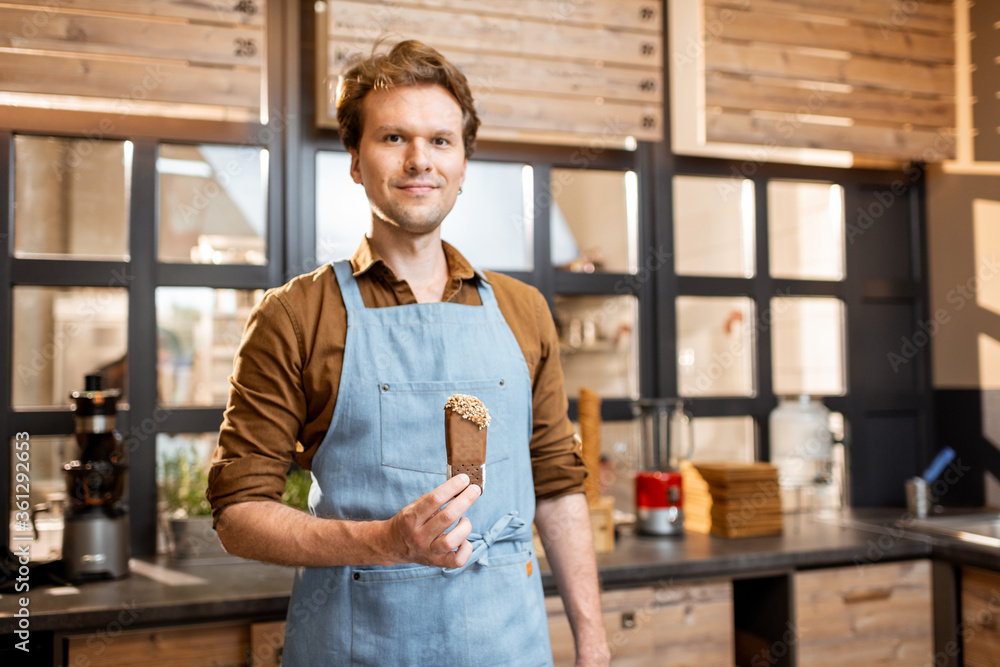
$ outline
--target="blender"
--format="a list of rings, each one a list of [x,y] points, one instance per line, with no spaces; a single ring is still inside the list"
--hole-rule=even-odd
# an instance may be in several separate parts
[[[683,498],[680,462],[693,454],[693,427],[691,413],[685,409],[683,401],[679,399],[641,399],[632,402],[633,414],[638,418],[640,427],[640,469],[635,476],[635,496],[639,532],[648,535],[660,536],[681,534],[683,530]]]
[[[122,437],[116,429],[116,404],[121,394],[120,389],[102,389],[101,375],[86,375],[84,391],[73,391],[70,396],[74,401],[75,434],[79,451],[78,458],[64,464],[69,507],[65,516],[62,552],[64,575],[67,580],[77,582],[94,579],[120,578],[128,575],[129,541],[129,524],[123,496],[126,481],[127,461]]]

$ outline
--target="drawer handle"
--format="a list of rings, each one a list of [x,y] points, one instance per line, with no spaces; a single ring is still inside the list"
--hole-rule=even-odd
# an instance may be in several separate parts
[[[889,599],[893,593],[891,588],[882,587],[880,588],[873,588],[853,590],[843,593],[842,597],[845,603],[849,604],[854,603]]]

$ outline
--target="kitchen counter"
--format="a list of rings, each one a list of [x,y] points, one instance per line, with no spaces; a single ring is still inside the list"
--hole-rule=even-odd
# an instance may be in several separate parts
[[[996,553],[952,544],[895,527],[894,523],[904,518],[901,510],[868,510],[825,515],[787,515],[782,536],[728,539],[692,533],[676,537],[654,538],[631,535],[620,536],[613,553],[597,555],[602,584],[608,589],[644,585],[665,585],[678,580],[749,577],[790,570],[930,557],[996,569],[999,562]],[[136,627],[235,619],[280,619],[286,611],[294,569],[235,559],[216,564],[174,565],[163,559],[134,561],[131,575],[123,580],[89,583],[74,587],[38,587],[29,591],[31,631],[82,632],[118,623]],[[0,595],[0,635],[16,630],[15,613],[21,593]],[[543,581],[547,594],[556,592],[553,578],[543,560]]]

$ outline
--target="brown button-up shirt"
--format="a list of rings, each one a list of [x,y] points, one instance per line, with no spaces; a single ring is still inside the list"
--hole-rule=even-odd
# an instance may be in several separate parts
[[[280,500],[291,461],[307,469],[327,433],[337,400],[347,332],[347,314],[334,271],[329,264],[269,292],[251,314],[234,365],[229,399],[210,475],[208,493],[216,520],[222,507],[239,501]],[[499,273],[478,274],[458,251],[443,242],[450,277],[441,301],[481,306],[477,282],[486,279],[493,288],[500,309],[521,348],[531,377],[533,430],[530,447],[536,498],[543,499],[581,491],[585,473],[568,416],[557,334],[547,303],[537,289]],[[366,307],[386,307],[417,303],[409,284],[397,277],[364,239],[350,262]]]

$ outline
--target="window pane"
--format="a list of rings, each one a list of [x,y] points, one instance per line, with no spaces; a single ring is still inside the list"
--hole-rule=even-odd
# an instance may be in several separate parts
[[[268,152],[257,147],[204,145],[196,146],[162,144],[155,167],[159,176],[160,222],[159,259],[166,262],[209,264],[246,264],[261,265],[266,263],[267,187]]]
[[[263,296],[263,290],[243,290],[173,287],[161,287],[156,289],[156,303],[158,330],[158,393],[160,404],[168,406],[207,406],[226,405],[229,393],[229,378],[233,369],[233,360],[250,312]]]
[[[695,445],[692,460],[699,461],[735,461],[749,463],[755,461],[755,431],[753,418],[748,416],[738,416],[734,417],[700,417],[693,420]]]
[[[31,552],[32,560],[42,561],[60,558],[63,526],[63,504],[66,499],[66,485],[62,465],[78,455],[75,438],[71,436],[31,436],[30,441],[30,492],[28,500],[31,508],[43,503],[48,504],[48,509],[37,513],[35,520],[38,536],[32,543]],[[30,525],[26,527],[16,521],[15,513],[18,507],[14,503],[18,490],[12,482],[10,486],[12,509],[10,520],[11,536],[33,537]],[[11,439],[11,470],[18,473],[15,445],[16,440]],[[11,548],[16,549],[23,541],[15,542],[11,540]]]
[[[746,297],[677,297],[678,369],[679,393],[683,396],[752,396],[755,390],[752,371],[752,356],[753,302]]]
[[[599,489],[602,496],[609,495],[615,497],[615,508],[626,512],[635,510],[635,473],[639,466],[639,440],[641,428],[638,420],[624,420],[622,421],[602,421],[600,425],[601,448]],[[580,433],[579,423],[574,423],[575,432]]]
[[[844,278],[844,235],[843,188],[835,184],[809,182],[769,181],[768,186],[768,201],[770,264],[771,274],[777,278],[840,280]]]
[[[747,179],[685,176],[675,176],[673,180],[675,262],[676,272],[681,275],[752,277],[755,273],[754,250],[755,204],[753,182]]]
[[[638,198],[636,173],[632,172],[561,169],[555,168],[551,173],[552,206],[551,211],[551,262],[557,269],[585,272],[635,273],[637,262],[637,222]]]
[[[842,395],[845,391],[845,379],[843,345],[844,317],[843,303],[838,299],[821,297],[777,297],[771,299],[773,378],[773,392],[778,395]]]
[[[105,373],[104,387],[125,389],[127,361],[126,354],[127,291],[123,288],[70,288],[15,286],[13,290],[13,359],[12,402],[15,407],[46,407],[71,405],[70,392],[83,388],[84,376],[93,373]]]
[[[516,163],[469,161],[462,191],[454,207],[442,224],[442,238],[452,244],[476,267],[498,270],[527,271],[532,269],[533,235],[533,203],[532,170],[530,166]],[[363,187],[353,182],[350,176],[350,154],[341,152],[322,151],[317,154],[316,173],[316,253],[319,264],[350,257],[370,227],[371,213]]]
[[[156,447],[158,498],[161,510],[173,515],[179,510],[186,516],[206,515],[211,512],[205,496],[208,474],[213,454],[218,438],[218,432],[199,434],[168,434],[160,433],[156,435]]]
[[[638,304],[635,296],[566,296],[556,295],[554,317],[559,332],[561,360],[564,372],[566,393],[571,398],[577,398],[581,387],[589,388],[604,397],[634,398],[638,396]]]
[[[15,165],[14,252],[16,257],[35,257],[58,256],[63,258],[123,260],[128,258],[128,218],[132,147],[130,142],[72,138],[16,136],[14,140]]]

